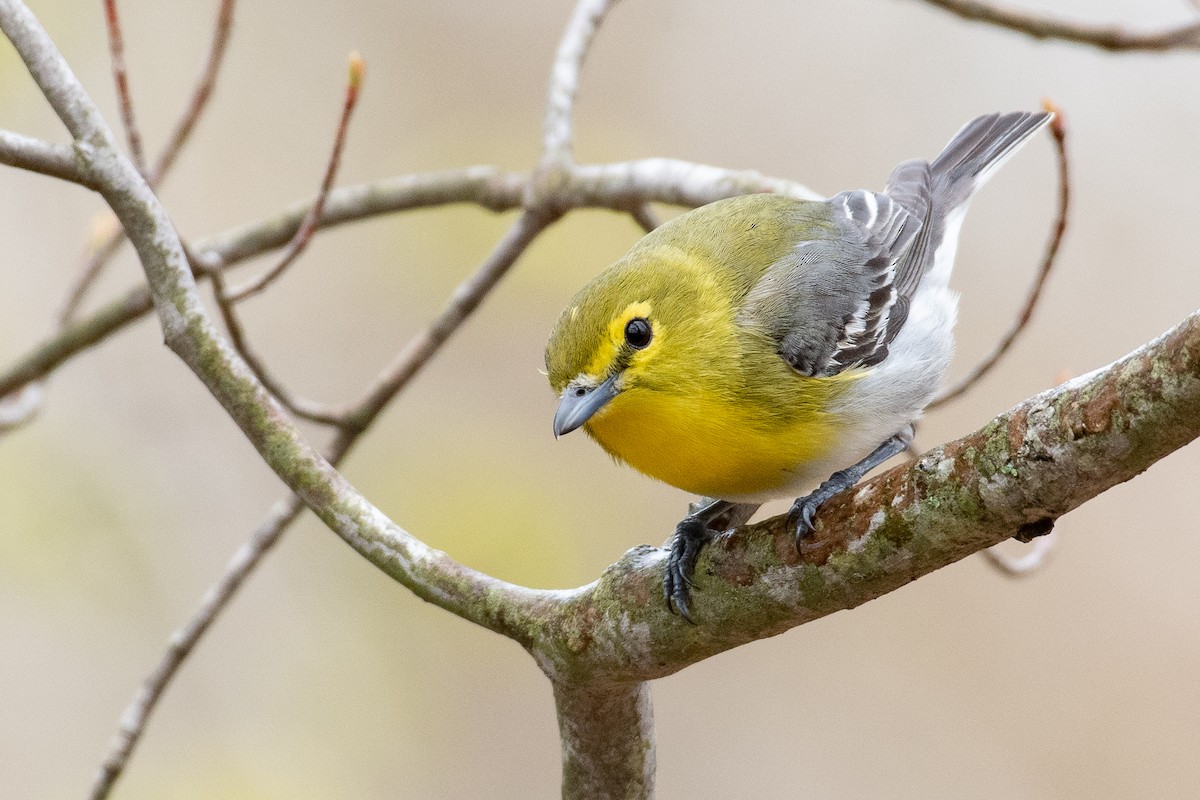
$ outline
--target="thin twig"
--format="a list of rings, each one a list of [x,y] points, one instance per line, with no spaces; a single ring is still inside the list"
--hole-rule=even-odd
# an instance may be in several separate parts
[[[1064,115],[1060,109],[1047,100],[1043,106],[1056,114],[1049,127],[1056,147],[1059,185],[1058,208],[1053,228],[1045,250],[1040,267],[1016,320],[990,353],[974,366],[970,372],[956,383],[940,392],[927,408],[932,410],[962,395],[993,369],[1009,350],[1031,320],[1054,264],[1066,231],[1071,192],[1068,152],[1066,146],[1066,133]]]
[[[661,223],[648,203],[641,203],[633,207],[630,214],[637,223],[648,233],[656,229]]]
[[[198,609],[187,622],[171,635],[165,652],[153,671],[146,679],[120,717],[119,728],[89,793],[90,800],[102,800],[108,796],[141,738],[151,715],[163,693],[185,660],[222,610],[226,607],[263,557],[305,507],[295,495],[290,495],[275,505],[268,518],[233,556],[220,579],[205,594]]]
[[[458,203],[475,203],[488,210],[499,211],[520,207],[529,174],[504,172],[494,167],[480,166],[400,177],[337,189],[330,193],[321,222],[323,228],[408,210]],[[149,289],[142,283],[39,343],[0,375],[0,396],[11,393],[29,381],[46,376],[74,356],[94,346],[153,310]],[[288,243],[311,210],[311,203],[299,204],[273,216],[194,243],[192,248],[202,262],[215,262],[226,268]]]
[[[322,214],[339,166],[347,135],[349,121],[359,98],[364,72],[364,62],[357,52],[352,52],[349,57],[348,80],[343,107],[337,128],[333,147],[318,194],[307,215],[275,266],[255,279],[230,291],[229,298],[232,302],[239,302],[262,291],[283,273],[300,255],[306,248],[321,220]]]
[[[359,404],[343,416],[345,423],[352,429],[361,429],[399,391],[406,385],[474,311],[529,245],[555,219],[530,210],[522,214],[476,271],[456,287],[445,307],[427,327],[408,341],[392,362],[376,379]]]
[[[152,187],[158,187],[170,169],[194,130],[212,95],[226,52],[232,29],[235,0],[222,0],[218,13],[207,58],[189,100],[166,143],[162,149],[155,164],[147,177]]]
[[[124,54],[123,34],[115,0],[104,0],[104,4],[109,43],[111,64],[119,101],[121,115],[124,126],[132,160],[140,173],[147,174],[141,135],[136,123]]]
[[[195,87],[155,165],[145,177],[152,188],[160,186],[196,126],[212,95],[232,30],[234,0],[222,0],[218,13],[208,57]],[[93,246],[79,270],[79,274],[71,288],[59,314],[60,328],[73,321],[86,294],[125,239],[124,229],[117,225],[106,237]]]
[[[312,401],[293,395],[267,370],[263,362],[250,347],[243,327],[234,309],[234,301],[230,296],[220,269],[213,269],[207,273],[212,283],[215,300],[233,346],[262,384],[278,401],[294,415],[321,424],[340,426],[343,422],[336,412]]]
[[[74,150],[69,146],[52,143],[6,130],[0,130],[0,163],[17,168],[43,174],[94,189],[94,184],[77,167]]]
[[[981,551],[989,565],[1008,577],[1023,577],[1041,568],[1057,546],[1058,538],[1057,529],[1032,540],[1022,555],[1013,557],[999,550],[1008,544],[1003,543]]]
[[[83,300],[87,292],[95,282],[104,268],[126,240],[123,228],[113,219],[113,228],[101,237],[93,237],[93,243],[89,247],[78,276],[72,285],[58,315],[60,331],[76,319]]]
[[[1020,11],[977,0],[923,0],[928,4],[942,9],[967,20],[983,22],[1012,30],[1039,39],[1056,39],[1094,46],[1109,51],[1162,51],[1176,49],[1200,49],[1200,23],[1191,23],[1154,31],[1135,31],[1119,26],[1089,24],[1031,12]]]
[[[617,0],[581,0],[577,4],[559,45],[552,69],[544,127],[543,164],[569,165],[573,160],[573,111],[578,89],[581,70],[597,30]]]
[[[42,382],[33,382],[26,385],[12,395],[0,396],[0,434],[11,431],[23,425],[32,419],[41,408],[44,397],[43,386]]]

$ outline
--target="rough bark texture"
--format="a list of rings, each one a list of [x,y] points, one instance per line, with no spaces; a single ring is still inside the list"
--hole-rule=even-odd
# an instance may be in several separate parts
[[[564,800],[635,800],[654,797],[655,760],[652,710],[647,683],[607,684],[579,686],[553,682],[562,747]]]

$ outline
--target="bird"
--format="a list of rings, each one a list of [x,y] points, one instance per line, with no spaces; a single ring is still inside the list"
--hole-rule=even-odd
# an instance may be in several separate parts
[[[1053,113],[1017,112],[980,116],[966,123],[933,160],[908,159],[895,167],[881,192],[852,189],[818,202],[762,192],[719,200],[679,215],[651,231],[577,293],[555,323],[546,348],[546,374],[558,400],[552,425],[555,438],[581,428],[617,461],[701,498],[677,525],[669,543],[662,581],[666,608],[693,623],[691,588],[697,558],[719,522],[775,498],[797,498],[787,515],[799,550],[821,505],[909,446],[916,422],[937,391],[951,359],[958,296],[948,286],[961,225],[972,195],[1026,140],[1051,120]]]

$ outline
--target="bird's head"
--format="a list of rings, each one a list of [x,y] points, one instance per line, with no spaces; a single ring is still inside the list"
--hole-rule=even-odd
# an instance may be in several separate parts
[[[791,248],[810,221],[800,215],[795,201],[775,195],[751,195],[719,201],[678,216],[643,238],[629,253],[586,285],[561,315],[547,345],[546,362],[550,384],[561,399],[553,422],[557,436],[616,413],[617,408],[645,409],[668,397],[674,400],[700,392],[735,392],[730,377],[746,353],[739,343],[734,317],[737,305],[770,264]],[[773,357],[775,351],[765,343],[760,350]]]
[[[550,384],[561,399],[552,425],[556,437],[579,428],[599,414],[605,413],[613,400],[621,393],[655,386],[656,364],[665,352],[669,357],[677,320],[677,299],[658,273],[672,270],[665,264],[628,256],[585,286],[559,318],[547,346],[546,363]]]

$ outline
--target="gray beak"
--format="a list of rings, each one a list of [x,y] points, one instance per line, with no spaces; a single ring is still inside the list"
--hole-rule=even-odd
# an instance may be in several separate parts
[[[614,385],[621,373],[617,372],[598,385],[592,388],[577,386],[570,386],[563,392],[553,420],[553,431],[556,438],[580,427],[620,392]]]

